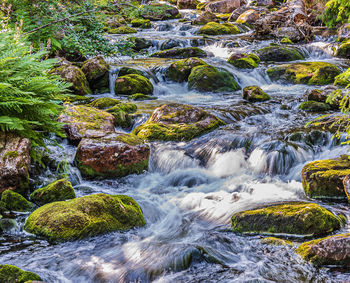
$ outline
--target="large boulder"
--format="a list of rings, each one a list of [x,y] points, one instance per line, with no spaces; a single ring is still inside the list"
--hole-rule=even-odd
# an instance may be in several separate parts
[[[174,141],[189,140],[195,137],[197,137],[213,130],[221,125],[225,123],[213,115],[199,108],[188,105],[173,103],[171,104],[167,104],[157,108],[145,124],[139,126],[132,132],[141,138],[149,140],[157,140]]]
[[[115,119],[112,114],[105,111],[90,107],[80,105],[78,106],[66,106],[65,110],[61,114],[58,119],[59,122],[64,123],[63,127],[69,140],[74,144],[77,144],[82,138],[95,137],[99,137],[114,132]]]
[[[146,19],[148,19],[152,21],[161,20],[174,19],[180,16],[179,12],[177,8],[170,5],[157,3],[153,3],[149,5],[144,5],[141,10],[141,16]]]
[[[203,65],[207,65],[207,63],[200,59],[195,57],[192,58],[184,59],[175,62],[170,65],[166,71],[166,75],[169,79],[174,81],[177,82],[182,82],[187,81],[190,74],[193,68],[197,66]]]
[[[256,22],[259,18],[259,12],[253,9],[250,9],[244,12],[237,18],[236,22],[240,24],[252,24]]]
[[[255,51],[256,53],[259,57],[261,61],[283,62],[300,60],[304,60],[305,58],[304,56],[300,51],[295,48],[283,46],[269,46]]]
[[[270,68],[267,71],[267,73],[272,80],[278,80],[282,79],[292,83],[300,84],[319,85],[324,85],[333,83],[336,76],[340,74],[338,67],[330,63],[324,62],[302,62],[298,63],[285,64]]]
[[[197,47],[188,47],[184,48],[179,48],[169,49],[157,52],[152,54],[151,57],[170,58],[175,58],[180,59],[194,57],[198,57],[202,58],[207,57],[207,53],[203,50]]]
[[[194,67],[191,72],[188,78],[188,87],[195,90],[202,91],[218,92],[229,91],[235,91],[240,89],[240,87],[235,80],[232,74],[226,71],[220,70],[212,66],[208,65],[199,65],[201,66]]]
[[[219,35],[232,34],[236,34],[240,33],[240,32],[237,26],[233,24],[229,23],[219,24],[221,23],[213,22],[209,22],[202,27],[200,28],[199,33],[201,35]]]
[[[96,138],[84,139],[80,142],[76,153],[75,160],[82,175],[89,178],[96,177],[122,177],[134,173],[139,174],[148,169],[150,150],[149,146],[143,142],[143,140],[131,134],[116,133],[100,138]]]
[[[118,230],[126,230],[135,227],[145,225],[145,221],[141,210],[138,204],[130,197],[123,195],[109,195],[101,193],[86,196],[66,201],[53,202],[45,205],[39,208],[29,215],[25,223],[24,229],[28,232],[44,237],[51,241],[63,241],[79,239]]]
[[[342,234],[334,235],[327,237],[306,242],[300,245],[295,251],[300,255],[306,260],[318,266],[323,265],[340,265],[349,266],[350,262],[350,233]]]
[[[242,5],[246,3],[245,2],[244,0],[223,0],[219,1],[215,1],[210,3],[205,6],[205,10],[214,13],[223,13],[221,14],[231,13],[236,9]]]
[[[29,173],[30,165],[31,161],[30,152],[31,145],[29,139],[20,137],[12,133],[8,133],[0,132],[0,194],[6,190],[12,190],[17,192],[21,194],[25,194],[29,187]]]
[[[117,94],[126,95],[132,95],[138,93],[140,93],[152,95],[154,89],[152,84],[149,79],[143,76],[135,74],[128,74],[130,75],[121,76],[116,79],[115,84],[115,91]]]
[[[305,101],[300,104],[298,108],[307,112],[323,112],[331,110],[331,106],[330,105],[323,102],[311,101]]]
[[[28,201],[21,195],[15,192],[10,190],[7,190],[2,193],[1,198],[1,202],[5,204],[6,209],[13,211],[22,211],[22,212],[31,210],[33,208],[33,204]]]
[[[350,59],[350,40],[348,40],[340,45],[338,49],[337,49],[335,54],[336,56],[341,58]]]
[[[76,196],[73,188],[71,183],[68,180],[64,179],[60,179],[44,187],[38,189],[31,193],[30,198],[32,201],[39,205],[43,205],[49,203],[57,201],[62,201],[75,198]]]
[[[0,265],[0,282],[9,283],[23,283],[28,282],[41,281],[42,279],[36,274],[28,271],[24,271],[17,267],[16,266],[4,264],[5,265]]]
[[[256,234],[256,233],[277,235],[279,234],[302,235],[308,236],[323,235],[338,229],[343,225],[344,217],[335,216],[333,213],[317,204],[305,202],[291,202],[283,204],[275,205],[262,208],[240,212],[233,215],[231,220],[232,222],[233,231],[240,233]]]
[[[248,86],[243,89],[243,98],[249,101],[250,102],[255,102],[266,101],[271,99],[271,97],[263,91],[260,87],[256,86]]]
[[[204,25],[210,22],[218,22],[219,20],[217,16],[215,14],[208,11],[204,11],[200,16],[191,22],[191,24],[196,25]]]
[[[98,56],[96,57],[85,61],[82,67],[82,71],[83,71],[89,83],[91,90],[99,92],[108,92],[109,90],[109,71],[110,67],[108,63],[106,62],[102,56]]]
[[[301,173],[302,182],[304,190],[307,196],[317,199],[341,199],[346,200],[348,196],[347,192],[345,191],[343,181],[346,176],[350,174],[350,160],[348,155],[343,155],[338,158],[334,159],[323,160],[319,160],[311,162],[305,165]]]
[[[177,0],[177,7],[180,9],[196,9],[197,3],[198,5],[198,0]]]
[[[244,69],[252,69],[257,68],[260,62],[260,58],[257,55],[253,54],[239,53],[233,53],[228,60],[228,64],[229,63],[237,68]]]

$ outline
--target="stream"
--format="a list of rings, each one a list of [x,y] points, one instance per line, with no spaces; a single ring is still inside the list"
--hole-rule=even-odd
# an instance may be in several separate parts
[[[248,103],[242,99],[242,91],[231,93],[202,93],[187,90],[187,83],[174,83],[165,79],[165,70],[174,59],[149,58],[146,54],[133,57],[108,58],[109,63],[114,66],[110,76],[112,86],[122,65],[147,71],[155,88],[154,93],[158,100],[136,102],[140,113],[135,120],[133,128],[145,122],[155,108],[165,103],[176,102],[189,104],[204,108],[226,122],[226,126],[188,142],[152,142],[149,171],[139,175],[130,175],[124,178],[92,181],[83,179],[73,161],[76,148],[65,140],[57,139],[61,147],[50,146],[52,158],[58,161],[68,160],[70,178],[78,197],[95,193],[124,194],[131,196],[142,208],[147,225],[124,232],[115,232],[82,240],[57,244],[53,244],[25,232],[21,229],[28,214],[17,214],[18,227],[7,234],[0,236],[0,263],[12,264],[39,274],[46,282],[205,282],[242,282],[247,283],[284,282],[344,282],[350,278],[350,271],[332,267],[316,268],[303,260],[294,251],[295,247],[274,246],[261,243],[262,236],[241,236],[231,232],[230,218],[234,213],[268,204],[285,201],[308,200],[303,190],[300,175],[303,166],[312,160],[333,158],[348,152],[348,148],[333,139],[330,133],[307,129],[303,126],[317,115],[304,112],[298,109],[306,90],[316,88],[311,86],[286,84],[271,81],[266,73],[268,64],[261,63],[255,70],[237,69],[226,62],[232,52],[249,52],[267,46],[274,41],[248,41],[245,34],[205,38],[195,35],[198,27],[175,20],[152,22],[153,28],[149,30],[141,30],[133,36],[153,40],[148,54],[158,51],[163,44],[170,40],[179,41],[181,47],[198,46],[212,55],[203,60],[214,66],[223,68],[233,74],[241,87],[257,85],[272,97],[270,101],[259,103]],[[346,61],[332,57],[332,43],[318,37],[312,43],[298,45],[308,61],[324,61],[334,63],[345,71]],[[55,172],[48,169],[32,181],[45,185],[56,179]],[[322,203],[327,208],[336,212],[342,211],[350,219],[350,207],[340,203],[332,206]],[[115,94],[112,87],[110,93],[94,95],[94,97],[110,97],[126,99]],[[197,16],[192,10],[181,10],[184,17],[191,19]],[[109,35],[112,41],[122,35]],[[350,231],[350,227],[345,227],[340,232]]]

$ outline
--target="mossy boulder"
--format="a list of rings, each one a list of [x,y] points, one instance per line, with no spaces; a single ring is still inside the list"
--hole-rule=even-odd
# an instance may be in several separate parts
[[[261,61],[282,62],[301,60],[305,59],[304,55],[297,49],[296,48],[276,45],[272,45],[255,51],[255,53],[260,57]]]
[[[176,2],[178,8],[181,9],[196,9],[197,4],[198,6],[199,1],[197,0],[177,0],[177,4]]]
[[[143,93],[148,95],[152,95],[154,89],[152,84],[149,79],[143,76],[135,74],[131,74],[127,75],[118,77],[115,83],[115,92],[122,95],[132,95],[138,93]]]
[[[63,241],[79,239],[118,230],[126,230],[135,227],[145,225],[145,221],[141,210],[138,204],[130,197],[123,195],[109,195],[101,193],[77,198],[70,200],[50,203],[42,206],[29,215],[25,223],[24,229],[28,232],[41,236],[51,241]]]
[[[83,71],[89,83],[90,89],[94,91],[101,92],[108,92],[109,90],[109,71],[110,67],[108,63],[106,62],[102,56],[98,56],[94,58],[86,61],[85,61],[82,67],[82,71]]]
[[[203,50],[197,47],[186,47],[184,48],[177,48],[169,49],[157,52],[152,54],[151,57],[168,58],[175,58],[180,59],[194,57],[204,58],[207,57],[207,53]]]
[[[191,22],[192,25],[204,25],[210,22],[219,22],[219,20],[217,16],[215,14],[208,11],[204,11],[200,16]]]
[[[136,101],[150,100],[154,100],[158,98],[154,96],[152,96],[146,95],[142,93],[138,93],[134,94],[128,97],[130,99]]]
[[[337,85],[345,87],[350,84],[350,68],[344,72],[335,77],[334,85]]]
[[[335,54],[336,56],[341,58],[350,59],[350,40],[346,41],[346,42],[341,44],[337,50]]]
[[[134,173],[139,174],[148,169],[148,164],[150,152],[149,146],[144,143],[143,140],[132,134],[115,133],[101,138],[84,139],[79,143],[76,154],[75,160],[80,171],[84,177],[92,178],[97,177],[122,177]]]
[[[147,73],[141,70],[129,67],[123,66],[125,67],[121,67],[118,73],[118,75],[119,77],[127,75],[134,74],[142,76],[147,77]]]
[[[144,38],[136,37],[129,37],[128,40],[129,41],[133,43],[132,49],[136,51],[140,51],[144,49],[148,49],[148,48],[153,46],[152,40]]]
[[[307,112],[323,112],[331,110],[331,106],[328,104],[322,102],[312,101],[306,101],[302,103],[301,103],[299,107],[298,108]]]
[[[321,85],[332,84],[336,76],[340,74],[338,67],[330,63],[324,62],[303,62],[297,63],[285,64],[270,68],[267,71],[267,73],[272,80],[285,80],[289,82],[298,84]]]
[[[237,53],[233,54],[232,54],[228,60],[228,64],[229,63],[237,68],[244,69],[252,69],[257,68],[260,62],[260,58],[257,55],[253,54]]]
[[[200,59],[195,57],[192,58],[184,59],[172,63],[166,71],[166,76],[171,80],[177,82],[182,82],[187,81],[190,74],[193,68],[197,66],[203,65],[207,65],[207,63]]]
[[[321,89],[317,89],[307,90],[304,95],[307,99],[309,101],[324,103],[325,103],[330,106],[330,108],[334,110],[338,110],[339,108],[341,98],[344,94],[341,92],[339,97],[337,97],[331,101],[328,101],[328,96],[332,94],[333,94],[334,91],[340,91],[334,86],[325,86],[327,87]],[[320,109],[325,108],[321,105],[320,104],[321,108]]]
[[[60,179],[52,183],[47,186],[40,188],[31,193],[30,198],[32,201],[41,206],[42,205],[53,202],[58,201],[62,201],[75,198],[76,196],[73,188],[71,183],[68,180],[64,179]]]
[[[115,124],[123,128],[130,128],[133,124],[133,119],[131,115],[128,114],[135,112],[137,110],[137,106],[135,104],[127,102],[128,103],[121,103],[114,106],[106,110],[106,111],[110,113],[114,116],[115,120]]]
[[[9,283],[23,283],[33,281],[42,281],[42,280],[39,275],[36,274],[28,271],[24,271],[17,267],[16,266],[4,264],[5,265],[0,265],[0,282]]]
[[[334,235],[327,237],[306,242],[300,245],[295,251],[304,259],[318,266],[327,265],[331,265],[350,266],[350,255],[349,251],[350,241],[350,233],[342,234]]]
[[[162,20],[175,19],[179,17],[181,17],[177,8],[170,5],[157,3],[152,3],[149,5],[144,5],[141,10],[141,16],[146,19],[148,19],[152,21]]]
[[[156,109],[146,123],[137,127],[133,132],[135,134],[142,139],[151,140],[178,141],[185,140],[187,141],[211,131],[224,124],[225,123],[213,115],[199,108],[188,105],[174,103],[166,104]]]
[[[65,110],[61,114],[57,120],[65,125],[63,127],[70,142],[76,144],[84,137],[88,137],[103,136],[109,133],[113,133],[114,131],[115,119],[111,113],[91,107],[81,105],[77,106],[66,106]]]
[[[271,99],[271,97],[263,91],[260,87],[256,86],[248,86],[243,89],[243,98],[249,101],[250,102],[255,102],[266,101]]]
[[[106,109],[112,107],[121,103],[121,101],[110,97],[102,97],[97,99],[96,99],[92,101],[92,102],[88,104],[88,106],[93,107],[100,109]]]
[[[226,71],[220,70],[212,66],[208,65],[199,65],[201,66],[194,67],[191,72],[188,78],[188,85],[189,89],[197,90],[203,92],[208,91],[212,92],[235,91],[240,89],[240,87],[235,80],[232,74]]]
[[[233,215],[231,220],[232,222],[233,231],[236,232],[246,234],[268,234],[275,235],[282,234],[310,236],[323,235],[332,232],[342,227],[343,222],[343,218],[334,215],[333,213],[317,204],[304,202],[291,202],[283,204],[275,205],[262,208],[240,212]]]
[[[350,160],[348,155],[343,155],[338,158],[325,160],[319,160],[311,162],[305,165],[301,173],[302,182],[304,190],[307,196],[312,197],[310,198],[329,200],[335,199],[346,200],[348,197],[344,187],[343,181],[346,176],[350,174]]]
[[[131,21],[132,28],[133,27],[147,29],[152,27],[150,20],[146,19],[135,19]]]
[[[15,211],[29,211],[33,208],[33,204],[28,201],[21,195],[15,192],[10,190],[7,190],[3,192],[1,196],[1,200],[5,205],[8,210]]]
[[[137,30],[131,27],[127,26],[122,26],[114,29],[110,29],[109,28],[108,33],[113,34],[128,34],[137,33]]]
[[[244,12],[237,18],[236,23],[242,24],[246,24],[251,25],[255,23],[259,18],[259,13],[258,11],[253,9],[250,9]]]
[[[216,35],[235,34],[239,34],[240,32],[239,28],[236,25],[228,23],[221,24],[216,22],[209,22],[202,27],[200,28],[199,33],[201,35]]]

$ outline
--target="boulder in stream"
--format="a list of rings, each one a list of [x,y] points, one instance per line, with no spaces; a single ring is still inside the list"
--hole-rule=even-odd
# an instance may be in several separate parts
[[[260,62],[260,58],[257,55],[253,54],[239,53],[233,53],[228,60],[228,64],[229,63],[237,68],[244,69],[252,69],[257,68]]]
[[[233,12],[236,9],[247,2],[243,1],[245,0],[221,0],[219,1],[212,1],[208,4],[205,6],[205,10],[214,13],[220,13],[224,14]]]
[[[152,95],[154,89],[152,84],[149,79],[143,76],[135,74],[128,74],[130,75],[121,76],[116,79],[115,84],[115,91],[117,94],[126,95],[132,95],[138,93],[142,93],[148,95]]]
[[[177,82],[182,82],[187,81],[190,74],[193,68],[197,66],[203,65],[207,65],[207,63],[200,59],[196,57],[192,57],[194,58],[183,59],[175,62],[170,65],[166,71],[166,76],[171,80]]]
[[[298,108],[307,112],[323,112],[331,110],[331,106],[330,105],[323,102],[311,101],[305,101],[300,104]]]
[[[132,27],[141,28],[145,29],[153,27],[152,26],[150,20],[146,19],[133,19],[131,22]]]
[[[94,91],[101,92],[108,92],[109,90],[109,71],[110,67],[108,63],[106,62],[102,56],[95,56],[97,57],[85,61],[82,67],[82,71],[83,71],[89,83],[90,89]]]
[[[33,204],[28,201],[21,195],[15,192],[10,190],[7,190],[2,193],[1,198],[1,202],[5,204],[6,209],[13,211],[20,211],[24,212],[25,211],[29,211],[33,208]]]
[[[53,202],[42,206],[29,215],[25,223],[24,229],[28,232],[41,236],[51,241],[63,241],[80,239],[118,230],[126,230],[135,227],[145,225],[145,221],[140,207],[132,198],[124,195],[109,195],[101,193],[77,198],[66,201]]]
[[[341,58],[350,59],[350,40],[348,40],[340,45],[338,49],[337,49],[335,54],[336,56]]]
[[[258,11],[254,9],[250,9],[244,12],[237,18],[236,22],[240,24],[252,24],[258,20],[260,16]]]
[[[255,51],[256,53],[259,57],[261,61],[282,62],[301,60],[305,59],[304,55],[296,48],[283,46],[278,46],[272,45]]]
[[[243,89],[243,98],[249,101],[250,102],[255,102],[266,101],[271,99],[271,97],[263,91],[260,87],[256,86],[248,86]]]
[[[236,34],[240,33],[239,28],[235,25],[230,23],[226,23],[222,24],[215,22],[209,22],[202,27],[200,28],[199,33],[201,35],[219,35],[232,34]]]
[[[13,283],[11,282],[21,283],[38,281],[42,281],[42,279],[36,274],[28,271],[24,271],[17,267],[16,266],[4,264],[5,265],[0,265],[0,282]]]
[[[191,24],[196,25],[204,25],[210,22],[219,22],[219,20],[215,14],[208,11],[204,11],[200,16],[191,22]]]
[[[187,47],[183,48],[177,48],[169,49],[157,52],[152,54],[151,57],[168,58],[175,58],[180,59],[194,57],[198,57],[203,58],[208,56],[206,52],[203,50],[197,47]]]

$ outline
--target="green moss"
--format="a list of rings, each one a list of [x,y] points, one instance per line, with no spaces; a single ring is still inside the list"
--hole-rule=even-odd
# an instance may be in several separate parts
[[[276,205],[254,210],[243,211],[232,216],[232,226],[234,232],[245,233],[279,234],[304,235],[309,236],[326,234],[338,229],[342,226],[342,220],[326,209],[317,204],[311,203],[296,202],[279,205]]]
[[[137,105],[133,103],[128,102],[122,103],[121,103],[112,107],[106,110],[111,113],[115,111],[123,111],[127,113],[133,113],[137,111]]]
[[[177,48],[169,49],[157,52],[151,55],[151,57],[168,58],[176,58],[183,59],[181,58],[199,57],[204,58],[202,57],[207,57],[207,53],[201,49],[197,47],[186,47],[184,48]]]
[[[84,73],[89,83],[90,88],[96,92],[108,92],[109,90],[109,71],[110,67],[108,63],[106,62],[102,56],[95,56],[97,57],[85,61],[81,69]]]
[[[65,179],[61,179],[52,183],[45,187],[35,190],[30,196],[31,200],[35,202],[36,204],[40,205],[44,205],[44,204],[56,201],[62,201],[75,198],[76,196],[73,188],[71,183],[67,180]]]
[[[212,66],[206,65],[202,65],[193,68],[188,78],[188,85],[190,89],[194,89],[200,91],[222,92],[225,91],[235,91],[240,89],[240,87],[235,80],[233,76],[229,73],[225,71],[220,71],[216,68]]]
[[[20,154],[16,151],[8,151],[4,154],[3,159],[4,161],[8,159],[12,159],[18,157],[19,155]]]
[[[282,62],[300,60],[304,60],[305,58],[297,49],[290,47],[281,46],[277,45],[278,46],[272,45],[274,46],[270,46],[257,50],[256,52],[260,59],[263,61]]]
[[[348,69],[344,72],[335,77],[334,85],[339,85],[345,87],[350,84],[350,68]]]
[[[260,241],[264,244],[271,245],[288,246],[292,246],[294,244],[290,241],[274,237],[267,237],[263,239]]]
[[[299,107],[298,108],[305,111],[310,112],[322,112],[331,110],[331,106],[328,104],[322,102],[312,101],[306,101],[302,103],[301,103]]]
[[[267,94],[260,88],[257,86],[248,86],[243,89],[243,98],[251,102],[253,102],[266,101],[271,99],[271,97]]]
[[[33,208],[33,204],[28,201],[21,195],[15,192],[10,190],[7,190],[2,193],[1,197],[1,201],[5,203],[7,209],[15,211],[28,211],[32,209]]]
[[[233,24],[227,23],[221,24],[214,22],[210,22],[206,24],[199,30],[199,34],[202,35],[217,35],[232,34],[236,34],[240,33],[240,32],[237,26]]]
[[[340,70],[334,65],[330,63],[322,62],[303,62],[299,63],[296,63],[280,65],[278,67],[268,68],[267,73],[272,80],[277,80],[281,79],[286,80],[290,82],[299,84],[320,85],[330,84],[334,82],[335,77],[340,74]]]
[[[130,95],[138,93],[142,93],[152,95],[154,89],[152,84],[148,78],[139,75],[133,74],[129,74],[131,75],[127,75],[119,77],[118,77],[115,83],[115,92],[122,95]]]
[[[152,27],[150,20],[146,19],[135,19],[131,21],[131,22],[132,27],[147,28],[145,29],[150,28]]]
[[[281,39],[280,43],[283,44],[293,44],[293,42],[288,38],[290,37],[283,37],[285,38]]]
[[[154,3],[150,4],[152,5],[146,5],[142,6],[141,13],[142,17],[146,19],[155,20],[160,20],[175,19],[181,16],[178,11],[173,8],[175,7],[166,4]]]
[[[344,43],[340,45],[340,46],[336,52],[336,56],[339,57],[343,58],[350,59],[350,40],[349,40]]]
[[[154,96],[152,96],[146,95],[142,93],[138,93],[134,94],[128,97],[129,99],[137,101],[148,100],[154,100],[158,98]]]
[[[128,67],[123,67],[119,70],[118,74],[119,76],[123,76],[131,74],[134,74],[146,77],[147,75],[146,73],[140,70]]]
[[[228,63],[238,68],[247,69],[252,69],[257,68],[260,62],[260,58],[257,55],[253,54],[247,54],[241,53],[243,54],[235,54],[231,55],[229,59],[228,58]]]
[[[62,241],[79,239],[117,230],[124,230],[139,226],[145,225],[145,221],[141,210],[137,203],[130,197],[123,195],[107,195],[102,193],[81,197],[66,201],[55,202],[44,205],[33,212],[28,218],[25,224],[24,229],[28,232],[44,237],[51,241]]]
[[[104,109],[109,108],[113,106],[118,105],[122,102],[121,101],[113,98],[107,97],[103,97],[101,98],[95,99],[95,100],[88,104],[88,106],[94,107],[100,109]]]
[[[108,33],[113,34],[128,34],[137,33],[137,30],[128,26],[122,26],[114,29],[110,29],[109,28]]]
[[[131,116],[126,112],[125,111],[120,109],[117,104],[117,106],[111,108],[107,110],[110,113],[114,116],[115,120],[115,124],[120,127],[124,128],[128,128],[132,126],[133,124],[133,120]]]
[[[4,265],[0,265],[0,282],[9,283],[22,283],[33,280],[34,281],[42,281],[42,279],[36,274],[31,272],[25,271],[22,270],[15,266],[6,264]]]
[[[166,75],[169,79],[174,81],[177,82],[182,82],[187,81],[190,74],[193,68],[197,66],[203,65],[207,65],[207,63],[200,59],[199,58],[193,57],[194,58],[183,59],[172,63],[166,71]]]

